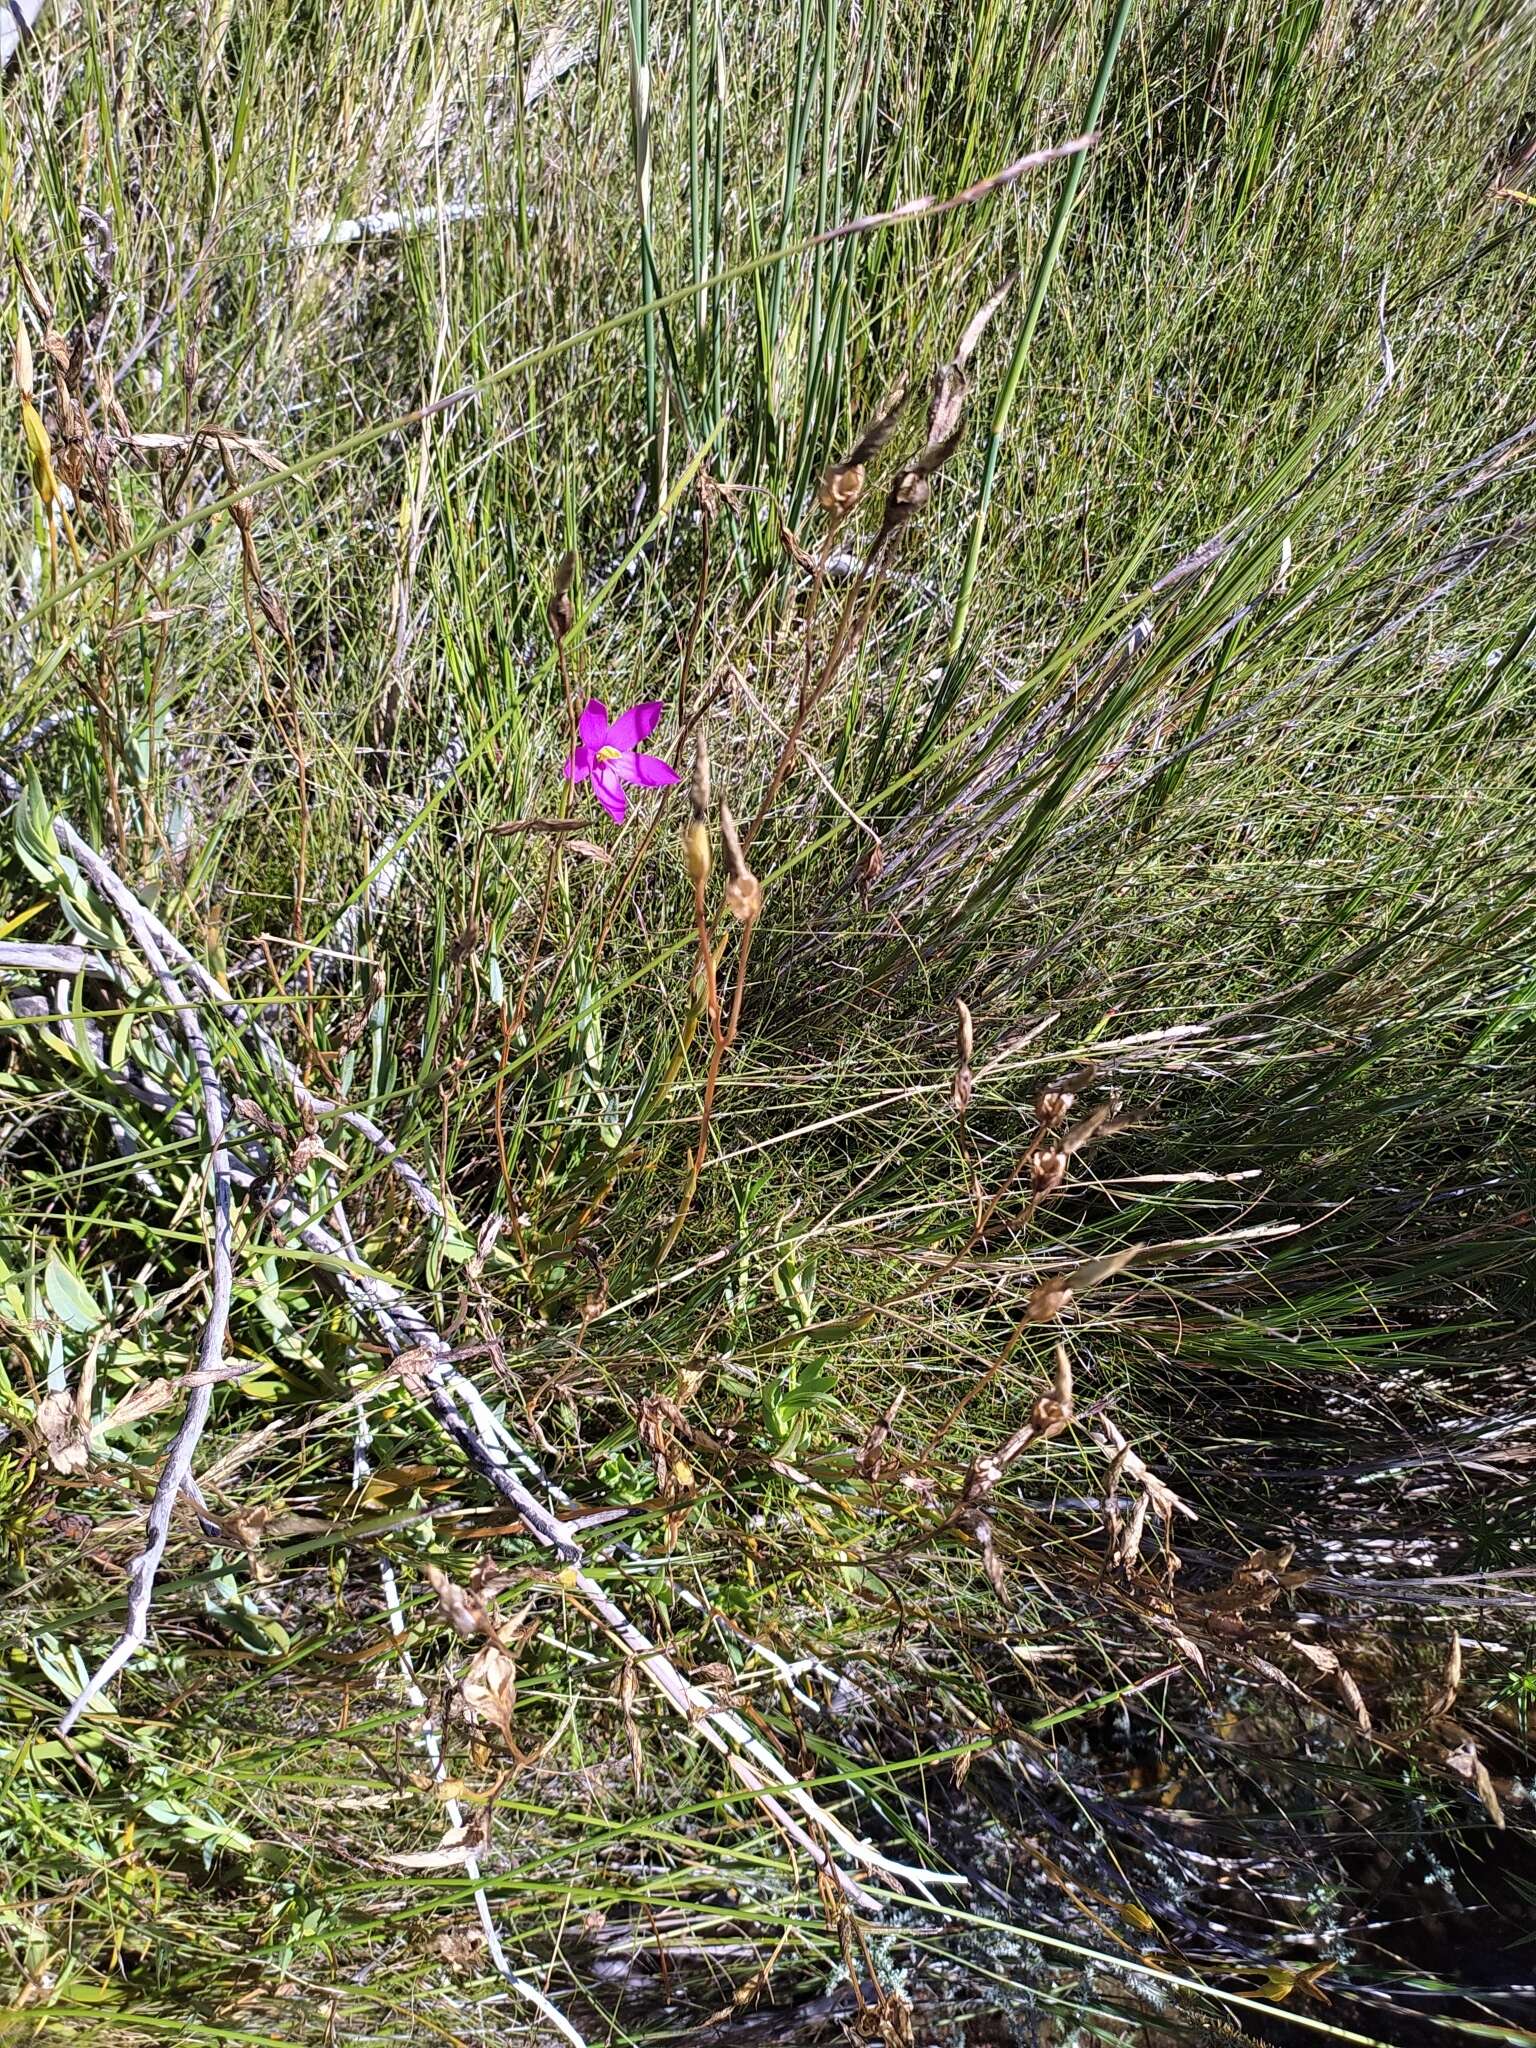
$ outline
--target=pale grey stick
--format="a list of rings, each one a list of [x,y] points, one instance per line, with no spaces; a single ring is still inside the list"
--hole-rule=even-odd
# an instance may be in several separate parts
[[[94,850],[72,833],[74,858],[117,913],[149,967],[174,1014],[198,1076],[213,1192],[213,1236],[210,1303],[198,1350],[199,1370],[212,1372],[222,1365],[233,1289],[231,1162],[224,1144],[225,1109],[214,1063],[199,1017],[171,971],[138,900]],[[193,1459],[211,1409],[212,1386],[192,1387],[181,1426],[171,1444],[147,1516],[145,1545],[129,1568],[128,1620],[118,1642],[74,1698],[58,1725],[66,1735],[100,1691],[120,1673],[146,1641],[156,1574],[167,1543],[172,1512],[178,1495],[191,1483]]]

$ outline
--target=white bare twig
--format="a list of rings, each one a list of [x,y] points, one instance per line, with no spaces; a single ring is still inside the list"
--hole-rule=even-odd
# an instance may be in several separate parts
[[[222,1365],[233,1289],[232,1192],[229,1157],[224,1145],[225,1109],[213,1057],[197,1011],[187,998],[158,945],[147,913],[106,862],[72,831],[69,850],[84,873],[112,906],[143,957],[174,1014],[197,1075],[207,1141],[213,1200],[213,1233],[210,1304],[198,1350],[199,1371],[215,1371]],[[70,1704],[59,1725],[66,1734],[103,1688],[112,1681],[146,1642],[156,1574],[167,1543],[172,1512],[178,1495],[192,1484],[192,1463],[212,1405],[212,1385],[201,1385],[190,1390],[182,1423],[171,1445],[147,1517],[145,1546],[130,1566],[127,1622],[118,1642]]]

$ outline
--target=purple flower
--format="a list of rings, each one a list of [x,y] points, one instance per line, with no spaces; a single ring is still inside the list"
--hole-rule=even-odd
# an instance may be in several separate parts
[[[590,700],[578,724],[579,743],[565,761],[562,773],[571,782],[590,779],[599,802],[621,824],[627,812],[626,783],[650,788],[678,783],[677,773],[661,758],[637,751],[638,743],[648,738],[665,709],[661,701],[643,702],[623,712],[610,723],[606,706],[599,700]]]

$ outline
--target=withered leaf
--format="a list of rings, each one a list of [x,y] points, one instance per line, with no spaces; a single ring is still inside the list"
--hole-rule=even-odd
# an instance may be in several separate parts
[[[35,1422],[50,1463],[56,1471],[66,1474],[83,1470],[89,1458],[87,1437],[73,1396],[63,1390],[47,1393],[37,1405]]]
[[[1440,1688],[1430,1703],[1429,1711],[1432,1717],[1440,1717],[1449,1714],[1459,1693],[1462,1673],[1461,1640],[1458,1632],[1453,1630],[1451,1641],[1449,1645]]]
[[[1447,1767],[1468,1781],[1472,1786],[1496,1828],[1502,1830],[1505,1826],[1502,1806],[1490,1775],[1471,1739],[1446,1756]]]
[[[512,1731],[517,1689],[516,1666],[511,1656],[497,1643],[489,1642],[477,1653],[460,1683],[460,1694],[466,1708],[475,1719],[496,1728],[509,1748],[515,1748]]]
[[[483,1635],[495,1636],[494,1625],[481,1599],[475,1594],[459,1586],[434,1564],[426,1565],[426,1575],[435,1592],[439,1607],[458,1633],[467,1638]]]
[[[161,1410],[174,1400],[177,1389],[173,1382],[164,1378],[141,1381],[110,1409],[98,1426],[101,1433],[106,1434],[128,1427]]]
[[[478,1858],[490,1844],[490,1810],[485,1808],[471,1815],[463,1825],[448,1829],[435,1849],[386,1855],[383,1860],[396,1868],[429,1871],[463,1867],[473,1858]]]

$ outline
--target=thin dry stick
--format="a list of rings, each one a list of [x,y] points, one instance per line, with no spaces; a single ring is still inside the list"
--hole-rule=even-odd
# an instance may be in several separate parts
[[[198,1350],[198,1370],[215,1371],[222,1365],[233,1289],[232,1194],[229,1158],[224,1144],[225,1110],[217,1074],[198,1013],[187,999],[156,942],[149,920],[134,895],[94,851],[72,834],[74,858],[118,914],[142,954],[173,1011],[197,1073],[207,1139],[214,1214],[210,1304]],[[118,1675],[146,1641],[156,1575],[168,1539],[171,1516],[178,1495],[190,1483],[192,1463],[211,1408],[213,1387],[205,1384],[191,1390],[182,1423],[171,1445],[148,1512],[145,1545],[130,1567],[127,1623],[114,1648],[77,1694],[58,1725],[66,1735],[102,1689]]]

